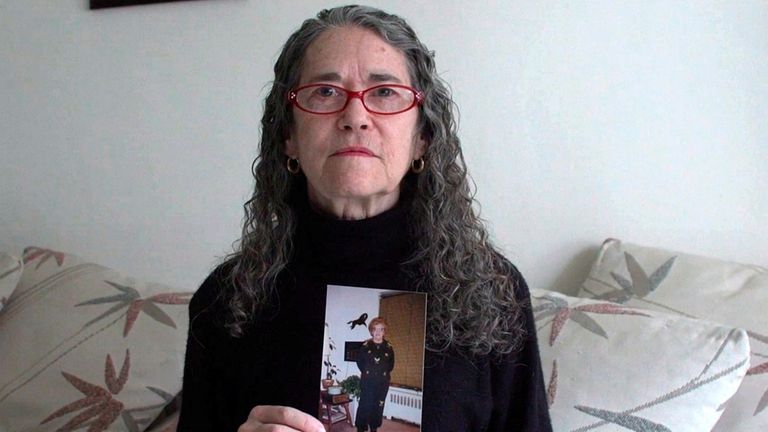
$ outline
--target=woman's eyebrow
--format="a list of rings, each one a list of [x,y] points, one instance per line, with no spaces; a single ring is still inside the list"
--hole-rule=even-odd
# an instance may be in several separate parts
[[[370,73],[368,77],[368,82],[382,83],[391,82],[402,84],[402,80],[391,74],[384,72],[378,73]],[[311,77],[307,82],[311,83],[318,82],[341,82],[342,78],[340,74],[336,72],[323,72]]]
[[[370,73],[368,79],[372,82],[388,82],[403,83],[400,79],[388,73]]]
[[[340,82],[341,78],[340,74],[336,72],[325,72],[316,75],[310,78],[307,82],[317,82],[321,81],[332,82]]]

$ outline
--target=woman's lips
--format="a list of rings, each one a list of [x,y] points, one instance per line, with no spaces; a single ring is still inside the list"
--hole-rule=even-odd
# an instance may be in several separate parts
[[[364,147],[360,147],[354,146],[356,147],[350,147],[344,148],[332,154],[332,156],[350,156],[371,157],[375,157],[374,153],[368,149]]]

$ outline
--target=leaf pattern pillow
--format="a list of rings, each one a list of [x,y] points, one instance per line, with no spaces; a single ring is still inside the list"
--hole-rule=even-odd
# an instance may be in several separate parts
[[[728,404],[719,423],[714,430],[720,432],[740,432],[768,431],[768,316],[765,312],[768,302],[768,270],[763,267],[726,262],[721,260],[637,245],[613,239],[605,241],[579,296],[612,301],[630,306],[667,312],[687,317],[705,319],[748,330],[751,348],[751,365],[739,391]]]
[[[143,431],[180,390],[187,329],[187,304],[193,292],[156,284],[143,282],[73,255],[42,248],[30,247],[23,252],[24,270],[18,285],[0,317],[0,383],[0,431],[30,431]]]
[[[629,307],[610,302],[571,297],[535,288],[531,294],[553,427],[557,431],[603,431],[626,430],[641,432],[685,431],[696,432],[711,430],[721,415],[721,407],[736,392],[748,368],[749,346],[746,331],[703,321]]]
[[[0,253],[0,311],[1,311],[15,289],[21,274],[23,267],[21,259],[6,253]]]

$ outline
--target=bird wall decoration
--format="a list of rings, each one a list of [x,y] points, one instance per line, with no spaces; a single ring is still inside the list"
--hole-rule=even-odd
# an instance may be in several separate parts
[[[366,327],[366,321],[368,317],[368,313],[364,313],[360,315],[360,317],[354,320],[348,321],[347,324],[350,324],[350,329],[354,330],[354,328],[358,325]]]

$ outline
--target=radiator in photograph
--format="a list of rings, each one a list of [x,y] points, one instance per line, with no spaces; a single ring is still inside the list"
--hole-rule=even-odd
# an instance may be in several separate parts
[[[384,409],[384,416],[394,420],[401,420],[418,425],[421,425],[422,399],[422,391],[407,389],[396,387],[390,387]]]

